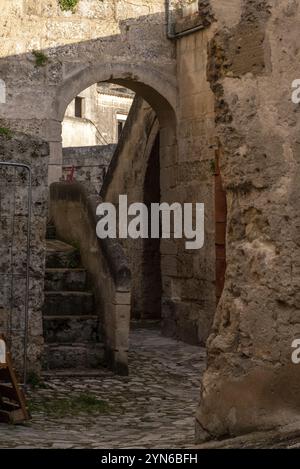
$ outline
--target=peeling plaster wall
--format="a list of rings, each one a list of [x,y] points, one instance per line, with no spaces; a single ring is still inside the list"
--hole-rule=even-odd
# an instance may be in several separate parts
[[[165,319],[165,332],[169,335],[174,335],[188,342],[205,344],[211,328],[216,306],[215,279],[214,199],[214,172],[211,167],[215,159],[216,146],[214,112],[214,96],[207,78],[207,47],[211,34],[211,29],[205,29],[177,40],[177,71],[179,91],[178,128],[178,151],[172,154],[173,160],[170,158],[165,167],[162,159],[161,186],[166,192],[166,200],[175,200],[182,203],[205,203],[205,244],[201,250],[194,251],[185,249],[185,240],[176,240],[162,245],[162,270],[165,274],[163,279],[164,287],[163,315]]]

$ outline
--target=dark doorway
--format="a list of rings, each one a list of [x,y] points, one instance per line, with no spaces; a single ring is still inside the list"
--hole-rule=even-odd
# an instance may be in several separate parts
[[[161,276],[160,253],[160,239],[153,239],[149,238],[144,240],[143,253],[142,273],[143,303],[143,319],[161,319],[161,308],[162,286]],[[155,141],[149,160],[145,178],[144,193],[144,203],[147,205],[149,214],[149,226],[151,230],[150,207],[152,203],[160,203],[160,153],[159,149],[160,147],[159,134]]]

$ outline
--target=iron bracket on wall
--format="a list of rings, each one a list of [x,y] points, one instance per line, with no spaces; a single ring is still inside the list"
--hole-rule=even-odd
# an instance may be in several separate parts
[[[179,39],[183,37],[194,33],[201,30],[205,29],[205,26],[202,24],[198,26],[191,28],[189,28],[183,31],[176,33],[173,32],[172,15],[171,4],[171,0],[165,0],[166,18],[166,25],[167,35],[168,39],[173,40]]]

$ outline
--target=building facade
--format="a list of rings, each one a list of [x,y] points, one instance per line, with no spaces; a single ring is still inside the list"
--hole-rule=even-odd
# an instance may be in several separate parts
[[[67,107],[65,116],[62,125],[62,143],[63,147],[77,147],[116,144],[119,139],[127,118],[134,96],[133,92],[117,85],[97,83],[80,93]]]

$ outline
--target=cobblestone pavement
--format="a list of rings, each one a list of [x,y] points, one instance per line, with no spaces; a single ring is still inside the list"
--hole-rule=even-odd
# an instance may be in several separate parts
[[[200,378],[205,366],[205,349],[162,337],[156,329],[134,329],[131,335],[130,377],[119,377],[105,371],[98,376],[70,378],[56,377],[48,378],[44,387],[30,392],[30,399],[33,405],[32,421],[24,426],[11,426],[0,423],[0,448],[174,448],[193,447],[194,429],[194,417],[199,394]],[[39,406],[56,400],[84,394],[93,395],[109,404],[109,409],[106,414],[82,413],[76,416],[68,415],[58,416],[41,411]]]

